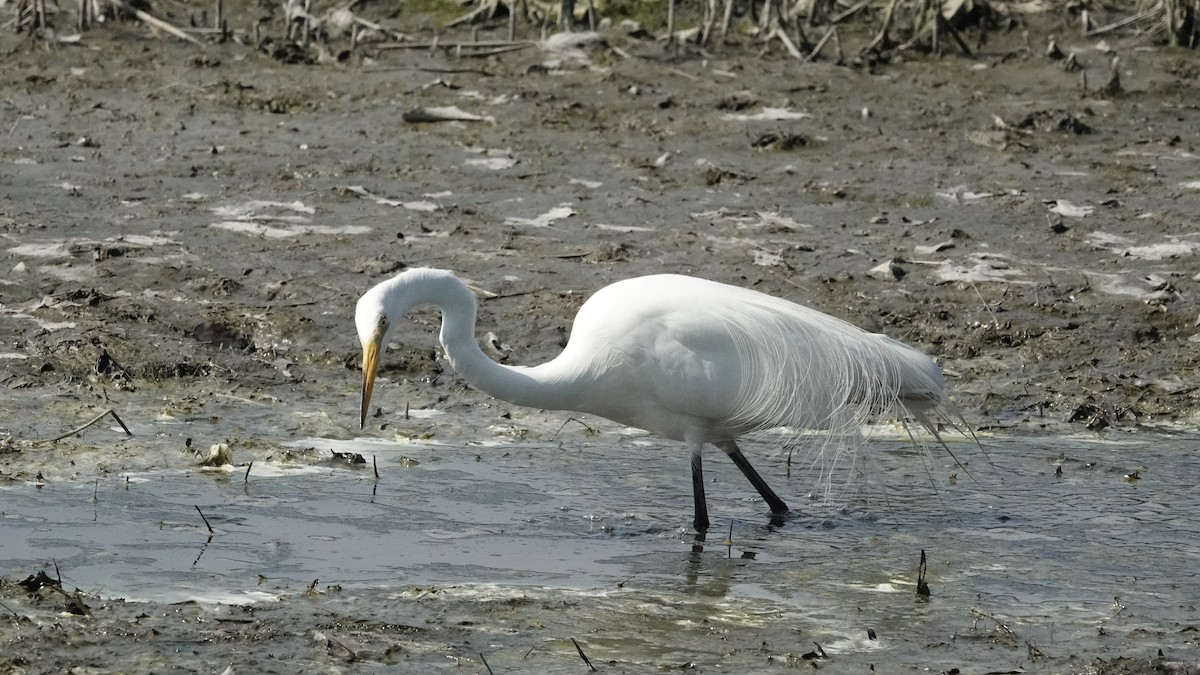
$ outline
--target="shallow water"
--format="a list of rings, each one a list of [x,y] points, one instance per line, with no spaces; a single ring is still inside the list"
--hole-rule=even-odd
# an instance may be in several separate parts
[[[592,656],[627,663],[757,663],[764,656],[739,656],[703,645],[717,631],[740,631],[799,655],[819,643],[836,665],[879,663],[1020,668],[1035,662],[1030,653],[1153,654],[1158,649],[1197,658],[1195,601],[1200,593],[1200,509],[1195,498],[1200,479],[1195,436],[1139,433],[1092,438],[986,438],[987,459],[969,443],[954,444],[955,454],[972,459],[969,476],[938,452],[931,459],[898,440],[876,440],[870,485],[836,509],[802,498],[814,481],[758,447],[756,464],[796,513],[777,527],[731,464],[714,455],[706,465],[714,529],[702,543],[690,531],[690,490],[684,449],[643,436],[605,434],[567,443],[515,440],[460,447],[424,442],[310,439],[294,444],[327,459],[330,450],[363,454],[366,466],[330,462],[260,463],[227,471],[180,471],[117,475],[91,483],[20,484],[0,489],[0,574],[21,577],[54,561],[65,583],[105,596],[167,603],[188,599],[243,605],[300,593],[312,583],[355,597],[390,597],[432,587],[466,605],[504,597],[540,598],[544,609],[530,620],[547,622],[556,602],[590,607],[570,625],[590,625]],[[932,599],[919,602],[914,591],[920,551],[926,551]]]

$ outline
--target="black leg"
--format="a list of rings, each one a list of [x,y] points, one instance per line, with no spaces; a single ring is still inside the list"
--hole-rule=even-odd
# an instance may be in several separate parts
[[[695,506],[694,528],[701,533],[706,532],[710,524],[706,504],[701,455],[699,448],[695,448],[692,453],[691,460],[692,477]]]
[[[785,503],[779,498],[758,473],[750,464],[734,441],[731,440],[715,444],[729,456],[766,502],[774,514],[779,515],[786,513],[789,509]]]

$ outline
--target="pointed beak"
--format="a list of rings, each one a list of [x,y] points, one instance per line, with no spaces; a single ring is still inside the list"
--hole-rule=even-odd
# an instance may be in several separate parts
[[[361,395],[360,422],[360,429],[364,428],[369,411],[371,398],[378,368],[378,359],[381,348],[382,336],[380,335],[363,344],[363,362],[362,371],[363,375]]]

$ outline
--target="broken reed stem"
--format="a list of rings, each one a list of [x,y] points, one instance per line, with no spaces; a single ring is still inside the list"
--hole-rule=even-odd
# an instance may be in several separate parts
[[[1129,25],[1148,19],[1155,18],[1159,10],[1151,10],[1115,22],[1086,32],[1084,33],[1084,37],[1091,37],[1116,30]]]
[[[130,430],[120,418],[114,410],[108,409],[101,413],[84,424],[77,428],[50,439],[23,441],[30,444],[43,444],[52,443],[77,434],[94,425],[107,415],[111,415],[121,427],[127,436],[134,436]]]
[[[215,532],[211,525],[207,519],[198,505],[194,505],[196,510],[200,515],[206,526],[210,534]]]
[[[1017,635],[1005,622],[1000,620],[995,614],[985,612],[976,608],[972,608],[971,613],[976,621],[983,619],[987,619],[991,621],[1006,634],[1015,640],[1019,639]]]
[[[580,645],[575,638],[571,638],[572,642],[576,648],[578,653],[582,659],[588,667],[590,672],[597,672],[597,669],[593,665],[588,658],[584,653]]]
[[[725,0],[724,13],[721,25],[720,34],[721,43],[724,44],[726,40],[731,21],[733,5],[733,0]]]
[[[772,0],[763,0],[762,10],[759,15],[758,28],[760,33],[766,33],[772,22],[773,12],[772,13],[773,5]],[[768,34],[768,41],[771,36]]]
[[[248,483],[248,478],[250,474],[251,469],[253,465],[253,460],[251,460],[248,465],[244,477],[244,483]]]
[[[494,673],[487,661],[483,653],[480,651],[480,658],[484,665],[489,675],[494,675]]]
[[[380,478],[377,462],[377,456],[372,454],[372,460],[374,471],[375,480],[378,481]]]
[[[1183,45],[1182,34],[1177,22],[1179,17],[1179,4],[1178,0],[1165,0],[1163,4],[1164,14],[1164,26],[1168,34],[1168,45],[1175,47],[1179,47]]]
[[[836,26],[831,26],[820,39],[808,56],[806,60],[811,61],[815,60],[825,45],[831,37],[837,33],[837,29]]]
[[[886,44],[888,39],[888,33],[890,29],[899,0],[891,0],[887,8],[881,28],[879,32],[875,38],[864,51],[870,51],[874,49],[879,49],[886,48]]]
[[[2,607],[12,614],[14,618],[19,619],[22,617],[7,605],[0,601],[0,607]]]
[[[596,428],[591,427],[583,421],[574,417],[567,418],[556,432],[554,436],[555,438],[570,422],[575,422],[581,425],[587,434],[596,434],[597,432]],[[684,75],[688,75],[685,73],[678,73]]]
[[[941,22],[935,16],[931,29],[931,49],[934,54],[939,57],[941,56],[939,41],[940,29]]]
[[[927,567],[926,551],[922,548],[918,570],[917,587],[916,592],[919,599],[929,599],[931,594],[931,590],[925,578]]]
[[[707,46],[710,40],[713,28],[716,22],[717,8],[717,0],[704,0],[704,11],[699,41],[700,46]]]
[[[675,47],[674,18],[675,18],[675,0],[668,0],[667,29],[667,47],[670,48]]]
[[[174,36],[192,43],[199,46],[204,46],[203,42],[188,34],[171,24],[155,17],[139,9],[136,9],[127,4],[122,0],[110,0],[112,5],[131,13],[137,18],[148,25],[168,33]]]
[[[963,39],[960,32],[950,22],[945,19],[939,10],[935,14],[935,26],[941,26],[946,29],[961,49],[965,56],[972,57],[973,55],[972,51]]]
[[[862,0],[862,1],[846,10],[833,17],[829,22],[831,25],[835,25],[865,8],[870,4],[871,0]]]
[[[798,47],[800,46],[807,47],[808,41],[806,36],[803,30],[802,23],[798,17],[794,20],[795,39],[795,43]]]
[[[373,48],[379,50],[400,50],[427,49],[433,51],[439,49],[456,49],[511,48],[526,48],[536,45],[534,41],[510,41],[486,40],[475,42],[441,42],[435,38],[431,42],[421,43],[406,42],[402,43],[387,43],[374,45]]]
[[[777,28],[772,31],[769,37],[778,38],[785,48],[792,57],[798,60],[804,60],[805,56],[801,53],[796,45],[787,35],[782,28]]]

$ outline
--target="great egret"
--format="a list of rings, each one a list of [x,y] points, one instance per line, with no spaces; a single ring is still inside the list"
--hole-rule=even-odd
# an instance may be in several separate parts
[[[442,312],[440,341],[454,369],[472,385],[501,400],[528,407],[592,414],[686,443],[690,451],[695,510],[694,527],[703,533],[710,524],[706,505],[701,456],[704,444],[713,444],[729,456],[776,515],[789,510],[748,461],[736,443],[741,435],[782,426],[854,434],[871,418],[888,411],[911,417],[933,432],[928,413],[949,405],[941,370],[930,358],[912,347],[809,308],[755,291],[688,276],[656,275],[623,280],[597,291],[579,310],[567,345],[555,359],[534,367],[500,365],[483,354],[474,336],[478,303],[472,291],[449,271],[421,267],[407,270],[367,291],[357,304],[355,321],[363,352],[360,426],[365,426],[379,362],[398,320],[415,306],[434,305]]]

